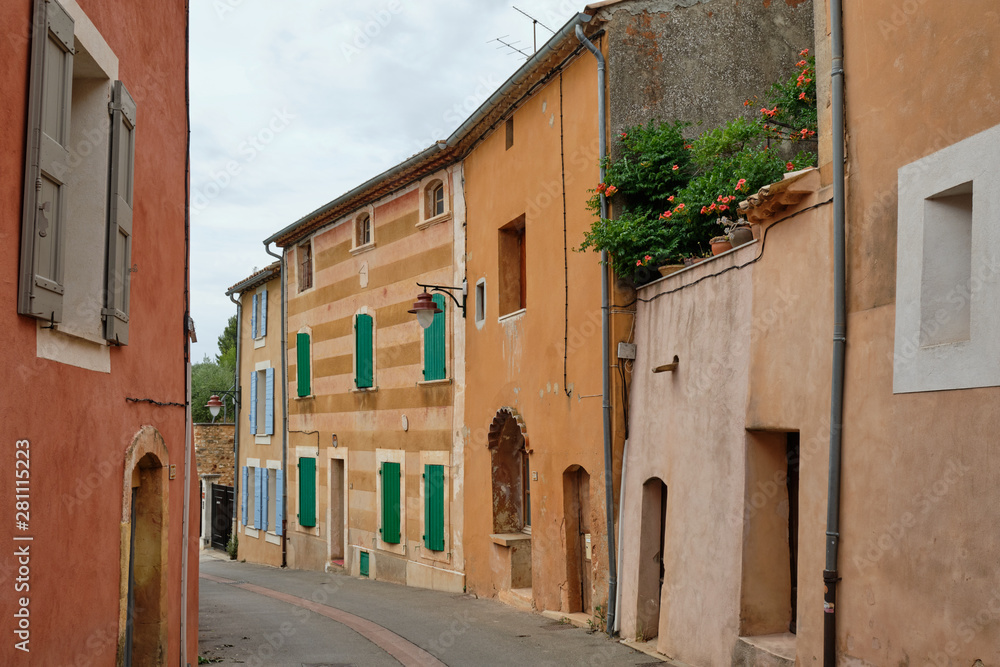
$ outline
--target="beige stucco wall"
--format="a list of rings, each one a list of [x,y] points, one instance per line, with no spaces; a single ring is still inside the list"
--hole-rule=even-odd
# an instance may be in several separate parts
[[[1000,493],[996,486],[995,434],[1000,424],[1000,390],[995,388],[892,394],[896,292],[898,169],[903,166],[1000,123],[1000,65],[994,56],[1000,43],[1000,11],[992,0],[942,3],[918,2],[848,4],[844,22],[848,144],[848,304],[843,477],[841,583],[838,593],[838,650],[844,659],[866,664],[970,665],[979,658],[986,665],[1000,663],[1000,584],[997,573],[997,555],[1000,551]]]
[[[274,514],[269,514],[269,531],[255,531],[246,527],[248,522],[242,515],[242,496],[244,492],[242,470],[249,460],[259,462],[259,468],[269,467],[267,462],[283,462],[282,428],[284,413],[281,390],[281,275],[276,275],[265,283],[267,302],[266,332],[263,339],[254,340],[251,336],[251,314],[254,294],[258,294],[259,285],[240,294],[241,314],[239,331],[240,343],[240,373],[241,407],[237,426],[239,430],[239,462],[235,471],[237,491],[234,500],[234,512],[238,517],[238,558],[251,562],[279,566],[283,565],[281,537],[276,534]],[[250,383],[253,379],[255,371],[263,362],[275,369],[274,398],[274,433],[267,439],[251,434],[249,417],[251,392]],[[253,520],[254,505],[253,498],[249,496],[247,504],[248,513]],[[273,505],[273,499],[269,498],[269,504]]]

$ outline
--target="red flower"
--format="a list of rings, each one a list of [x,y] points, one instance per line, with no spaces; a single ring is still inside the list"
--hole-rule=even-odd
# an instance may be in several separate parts
[[[807,48],[800,51],[799,55],[801,56],[805,56],[809,53],[809,49]]]
[[[685,144],[684,147],[686,149],[690,149],[693,147],[689,144]]]
[[[707,207],[703,206],[701,209],[700,213],[702,214],[706,214],[708,210]]]
[[[663,213],[659,216],[659,218],[665,220],[670,219],[672,215],[671,211],[667,211]]]
[[[605,196],[607,197],[611,197],[617,190],[616,186],[612,185],[608,185],[605,192]]]
[[[642,261],[637,259],[636,266],[640,266],[642,265]]]
[[[681,203],[682,204],[678,204],[678,206],[674,209],[677,211],[683,210],[685,208],[685,204]]]
[[[679,169],[679,166],[675,164],[674,166],[673,164],[672,170],[676,171],[677,170]]]
[[[791,162],[787,162],[789,163],[786,163],[786,169],[787,171],[791,171],[795,169],[795,165]]]
[[[718,207],[718,208],[721,212],[722,211],[728,210],[728,205],[724,204],[723,204]]]
[[[735,189],[736,191],[742,190],[746,182],[746,179],[741,178],[738,182]]]
[[[802,92],[798,97],[798,99],[805,100],[806,96],[805,92]]]
[[[803,67],[807,65],[807,61],[803,60],[801,60],[795,64],[798,67]]]
[[[605,188],[607,187],[605,183],[599,183],[596,188],[595,191],[599,194],[603,192],[604,192]]]
[[[644,258],[644,262],[648,262],[653,258],[649,255],[645,255]]]
[[[620,138],[623,140],[627,138],[627,133],[623,132],[621,133],[620,134]]]
[[[673,202],[675,197],[672,195],[666,199],[671,203]]]
[[[744,106],[748,106],[751,104],[751,100],[747,99],[746,99],[744,103]]]

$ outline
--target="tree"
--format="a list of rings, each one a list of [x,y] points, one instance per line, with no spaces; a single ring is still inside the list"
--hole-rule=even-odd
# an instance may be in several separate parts
[[[237,315],[232,315],[229,320],[226,327],[223,332],[218,338],[218,345],[219,353],[216,357],[216,363],[221,366],[234,373],[236,368],[237,330]]]
[[[235,374],[227,368],[210,360],[206,354],[203,361],[192,366],[192,423],[208,423],[212,421],[211,413],[205,405],[212,394],[217,391],[230,389],[234,382]],[[235,412],[231,403],[228,402],[228,417],[230,422],[235,418]]]

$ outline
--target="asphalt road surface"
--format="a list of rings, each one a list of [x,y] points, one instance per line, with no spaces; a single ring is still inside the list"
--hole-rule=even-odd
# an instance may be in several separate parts
[[[607,638],[539,615],[513,609],[495,601],[413,588],[331,573],[290,570],[234,562],[203,554],[200,563],[199,655],[201,664],[242,665],[261,667],[314,667],[418,665],[424,667],[472,665],[590,665],[658,665],[664,663]]]

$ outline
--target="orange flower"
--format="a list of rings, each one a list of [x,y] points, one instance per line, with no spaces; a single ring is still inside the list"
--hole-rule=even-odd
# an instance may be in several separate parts
[[[598,184],[595,190],[598,194],[603,193],[606,187],[607,187],[605,183],[604,184],[603,182]]]
[[[617,190],[616,186],[612,185],[608,185],[605,192],[606,197],[611,197]]]
[[[637,259],[636,266],[640,266],[642,265],[642,261]]]
[[[666,220],[670,219],[672,215],[672,211],[667,211],[659,215],[660,219]]]
[[[728,205],[724,204],[723,204],[718,207],[718,209],[721,211],[725,211],[729,209]]]
[[[787,162],[789,163],[786,163],[786,169],[787,171],[791,171],[795,169],[795,165],[791,162]]]
[[[742,190],[746,182],[746,179],[741,178],[738,182],[735,189],[736,191]]]
[[[807,61],[803,60],[801,60],[796,63],[797,68],[798,67],[803,67],[807,65]]]
[[[644,258],[644,262],[648,262],[653,258],[649,255],[645,255]]]
[[[627,133],[623,132],[621,133],[620,134],[620,138],[623,140],[627,138]]]
[[[674,209],[677,211],[683,210],[685,208],[685,204],[681,203],[682,204],[678,204],[678,206]]]
[[[806,96],[805,92],[802,92],[798,97],[798,99],[805,100]]]
[[[809,51],[809,49],[807,48],[800,51],[799,55],[801,56],[805,56],[808,55]]]
[[[673,202],[675,197],[672,195],[666,199],[671,203]]]
[[[679,169],[679,166],[675,164],[674,166],[673,164],[672,170],[676,171],[677,170]]]

